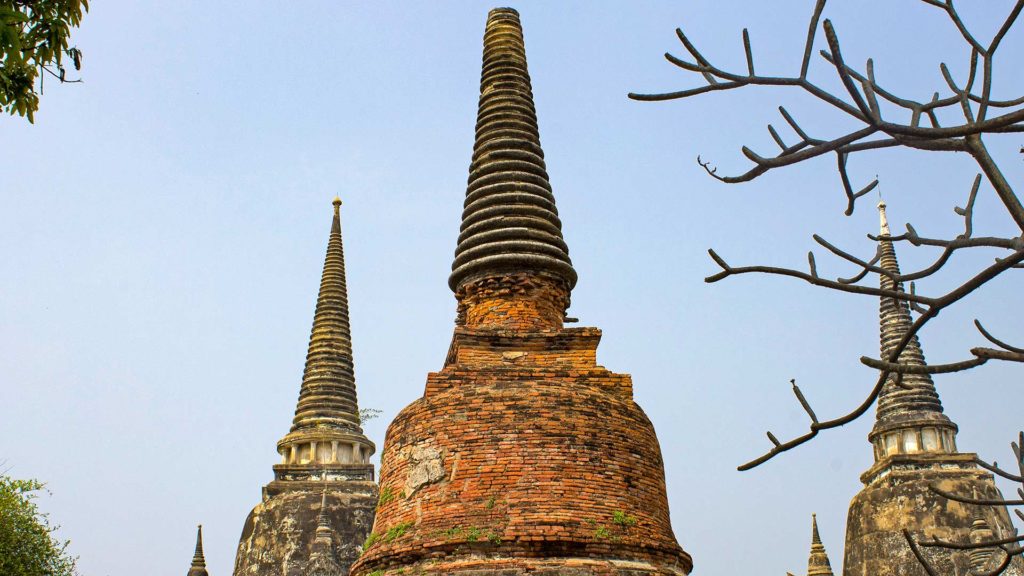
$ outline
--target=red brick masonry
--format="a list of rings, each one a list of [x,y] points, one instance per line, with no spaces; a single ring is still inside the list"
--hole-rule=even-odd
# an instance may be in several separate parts
[[[363,555],[353,568],[352,575],[433,574],[513,575],[522,574],[685,574],[692,569],[691,557],[678,546],[670,526],[661,452],[652,425],[633,398],[630,375],[612,373],[595,363],[601,331],[594,328],[554,329],[527,332],[488,328],[457,327],[445,368],[428,376],[425,395],[402,411],[388,429],[381,464],[381,497],[373,530]]]

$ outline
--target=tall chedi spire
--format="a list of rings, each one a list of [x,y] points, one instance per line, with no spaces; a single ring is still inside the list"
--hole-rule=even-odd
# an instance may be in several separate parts
[[[459,322],[470,326],[560,328],[571,290],[577,279],[564,241],[541,146],[519,15],[512,9],[496,9],[491,12],[486,26],[475,142],[457,246],[449,284],[459,300]],[[493,310],[489,303],[497,295],[516,303],[520,313],[511,315],[504,310]]]
[[[274,466],[274,480],[264,488],[262,502],[255,507],[246,521],[239,544],[234,571],[235,576],[267,576],[287,573],[323,554],[310,556],[317,543],[319,519],[328,513],[338,545],[337,560],[344,573],[358,555],[360,546],[369,530],[377,497],[373,465],[368,462],[376,447],[362,432],[357,404],[340,215],[341,199],[333,201],[333,217],[299,397],[291,429],[276,445],[282,461]]]
[[[277,445],[282,458],[281,464],[275,467],[278,479],[305,478],[322,472],[351,479],[372,480],[372,466],[367,464],[376,447],[362,433],[356,396],[345,267],[340,221],[341,199],[333,200],[334,212],[299,397],[291,430]]]
[[[200,524],[197,529],[197,533],[195,549],[190,569],[187,574],[187,576],[209,576],[206,566],[203,550],[202,531],[202,527]]]
[[[595,328],[562,327],[576,275],[569,258],[541,150],[519,16],[515,9],[492,9],[486,24],[478,122],[461,228],[449,283],[458,303],[456,327],[443,369],[428,375],[424,395],[403,410],[390,425],[382,454],[380,504],[366,550],[352,569],[353,576],[410,574],[479,576],[531,574],[571,574],[578,576],[630,573],[680,576],[692,570],[691,557],[679,547],[671,530],[660,447],[649,419],[633,401],[631,376],[611,372],[595,362],[601,331]]]
[[[876,422],[869,438],[875,447],[875,460],[879,461],[890,455],[912,453],[955,453],[957,426],[944,414],[940,400],[930,375],[922,374],[904,374],[901,382],[894,373],[888,378],[878,399]],[[908,302],[883,296],[880,300],[880,347],[882,360],[888,360],[913,323]],[[888,224],[885,204],[883,200],[879,204],[881,238],[879,267],[899,278],[900,271]],[[927,365],[916,333],[900,353],[898,363],[919,367]],[[885,290],[904,292],[903,282],[886,275],[880,275],[880,287]]]
[[[958,453],[956,445],[957,426],[945,415],[933,381],[927,373],[891,375],[879,395],[875,423],[868,437],[874,448],[875,464],[861,476],[865,488],[852,499],[848,516],[843,573],[851,576],[872,575],[926,576],[926,572],[905,541],[903,530],[908,530],[914,539],[968,542],[975,522],[979,519],[991,527],[998,538],[1014,532],[1006,508],[1001,506],[976,506],[951,501],[933,491],[932,486],[947,492],[978,499],[1002,499],[990,473],[976,467],[974,454]],[[880,300],[880,347],[883,360],[888,360],[913,323],[909,303],[884,295]],[[879,275],[881,289],[904,292],[884,202],[880,202],[880,267],[888,273]],[[923,552],[940,573],[967,574],[971,564],[971,556],[967,551],[953,552],[937,548],[924,548]],[[911,337],[899,356],[898,363],[923,369],[927,365],[917,335]],[[1006,575],[1024,575],[1024,566],[1015,561]]]

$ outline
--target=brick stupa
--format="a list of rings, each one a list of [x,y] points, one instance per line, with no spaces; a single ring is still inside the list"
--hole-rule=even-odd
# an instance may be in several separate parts
[[[441,575],[685,575],[693,568],[690,556],[679,547],[671,530],[661,451],[650,420],[633,400],[631,376],[611,372],[596,363],[596,349],[602,333],[597,328],[563,328],[565,314],[577,276],[569,258],[543,158],[518,12],[504,7],[490,12],[486,26],[478,120],[462,223],[450,283],[458,302],[456,327],[444,368],[428,375],[424,396],[405,408],[389,426],[382,455],[380,502],[373,531],[352,571],[353,576],[412,574]]]
[[[988,529],[988,541],[1016,535],[1005,506],[974,505],[953,501],[931,490],[931,486],[963,497],[985,500],[1003,500],[991,474],[975,465],[976,454],[958,452],[956,442],[957,426],[945,415],[932,379],[924,370],[927,364],[916,334],[901,352],[899,362],[919,369],[917,373],[905,374],[900,384],[893,375],[884,385],[878,399],[876,421],[869,437],[874,449],[875,464],[860,477],[865,486],[853,499],[848,512],[843,574],[850,576],[927,576],[927,572],[912,552],[902,531],[906,528],[916,541],[938,540],[963,544],[978,540],[978,534]],[[921,551],[939,574],[984,574],[1000,566],[1006,556],[997,548],[957,551],[925,547]],[[880,346],[883,359],[887,360],[913,323],[908,302],[882,296],[880,304]],[[881,275],[880,288],[903,292],[903,285],[883,202],[879,206],[881,224],[880,267],[898,278]],[[1024,566],[1018,558],[1004,571],[1005,576],[1021,576]]]
[[[290,431],[276,445],[282,461],[273,467],[275,479],[263,488],[263,500],[254,508],[245,521],[236,556],[233,576],[309,576],[324,574],[325,558],[337,562],[339,575],[347,573],[371,527],[377,495],[373,465],[368,461],[376,447],[362,432],[356,395],[340,215],[341,200],[336,198],[327,251],[298,402]]]

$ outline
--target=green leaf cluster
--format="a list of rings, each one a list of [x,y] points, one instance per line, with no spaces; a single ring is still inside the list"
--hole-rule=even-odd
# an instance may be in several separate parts
[[[404,490],[396,493],[388,485],[380,489],[378,504],[378,508],[398,499],[404,499],[405,495]]]
[[[70,542],[57,539],[53,533],[60,527],[50,524],[47,515],[39,511],[35,501],[44,484],[36,480],[19,480],[0,474],[0,574],[7,576],[75,576],[76,572],[76,559],[66,551]]]
[[[635,526],[639,520],[634,516],[618,510],[613,512],[612,522],[624,528]]]
[[[403,536],[407,531],[407,530],[413,526],[413,522],[409,521],[405,522],[402,522],[388,529],[384,535],[383,538],[385,542],[391,542]]]
[[[84,12],[88,12],[88,0],[0,0],[0,111],[25,117],[33,123],[39,100],[36,90],[36,80],[42,68],[56,66],[57,72],[51,72],[64,82],[64,56],[69,57],[76,70],[81,67],[81,51],[68,45],[72,28],[79,26]]]

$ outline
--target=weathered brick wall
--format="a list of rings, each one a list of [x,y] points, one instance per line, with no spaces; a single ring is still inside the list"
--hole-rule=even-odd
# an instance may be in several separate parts
[[[402,411],[389,428],[381,459],[381,498],[367,550],[353,569],[353,575],[413,573],[448,574],[685,574],[692,568],[689,556],[677,545],[670,526],[661,453],[652,424],[633,400],[630,377],[596,366],[595,353],[601,331],[591,328],[525,333],[457,328],[446,368],[428,376],[425,395]]]
[[[459,302],[457,324],[480,328],[499,328],[524,331],[560,329],[563,325],[563,318],[570,303],[569,286],[564,280],[537,273],[511,273],[499,276],[489,276],[462,284],[455,293]]]

